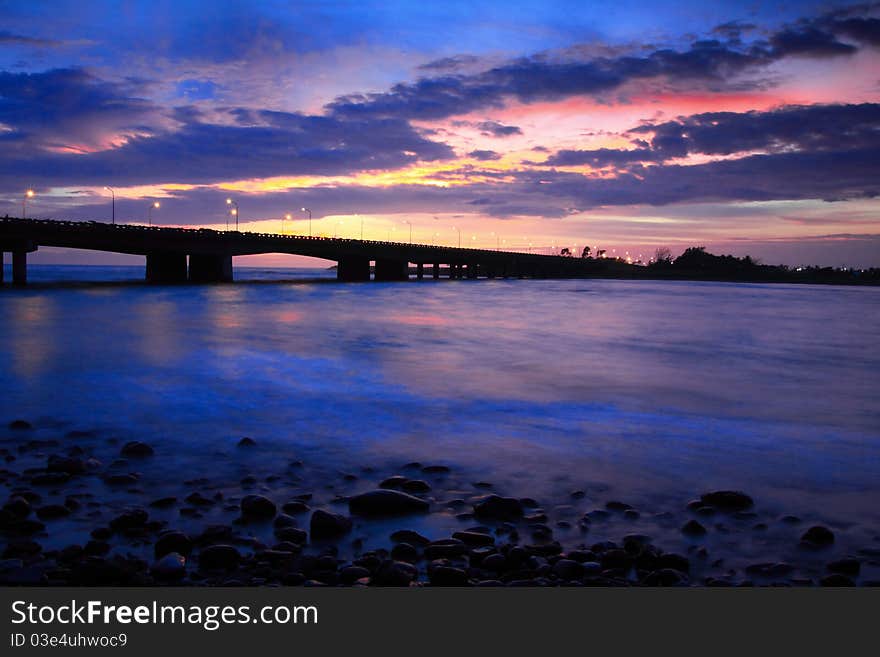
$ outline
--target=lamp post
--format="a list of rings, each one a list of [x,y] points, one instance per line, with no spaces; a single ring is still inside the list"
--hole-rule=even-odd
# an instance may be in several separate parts
[[[227,198],[225,203],[233,208],[229,211],[235,218],[235,231],[238,232],[239,230],[239,215],[240,215],[238,203],[231,198]]]
[[[412,242],[412,224],[408,219],[403,222],[409,225],[409,243],[411,246]]]
[[[23,197],[22,204],[23,207],[22,218],[25,219],[27,218],[27,203],[28,199],[35,197],[35,192],[31,189],[27,189]]]
[[[453,225],[453,229],[458,231],[458,248],[461,248],[461,229]]]
[[[290,213],[286,213],[288,214],[283,215],[281,221],[281,234],[284,235],[284,221],[286,218],[289,222],[290,221],[292,220],[292,216]]]
[[[309,209],[304,207],[300,209],[303,212],[307,212],[309,217],[309,237],[313,236],[312,235],[312,211]]]
[[[111,192],[112,202],[112,224],[116,225],[115,224],[115,190],[108,186],[105,186],[104,189]]]
[[[160,207],[160,203],[157,201],[151,204],[148,209],[148,225],[152,227],[152,211],[153,209],[157,209]]]

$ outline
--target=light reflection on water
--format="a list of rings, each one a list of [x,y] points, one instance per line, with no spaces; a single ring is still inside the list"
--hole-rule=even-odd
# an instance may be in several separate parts
[[[878,522],[880,477],[880,290],[836,287],[616,281],[497,281],[387,284],[290,283],[192,287],[51,287],[0,292],[1,418],[51,419],[75,428],[100,428],[170,447],[184,459],[231,446],[242,434],[282,446],[338,472],[365,463],[446,462],[526,496],[599,482],[628,500],[689,496],[714,487],[742,488],[768,503]],[[118,279],[123,267],[93,274]],[[279,272],[250,273],[264,279]]]

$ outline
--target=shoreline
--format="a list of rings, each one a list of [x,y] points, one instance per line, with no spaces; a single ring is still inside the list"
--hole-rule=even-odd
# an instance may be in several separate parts
[[[27,420],[10,422],[0,454],[5,461],[0,478],[2,486],[0,584],[28,586],[147,585],[194,586],[764,586],[880,586],[880,537],[876,528],[869,528],[875,540],[851,549],[841,548],[840,529],[764,510],[760,500],[738,491],[694,491],[694,500],[680,508],[638,508],[585,486],[557,499],[531,499],[524,490],[497,490],[492,482],[460,480],[455,465],[409,462],[393,468],[365,465],[356,472],[339,472],[332,477],[310,474],[310,464],[296,458],[277,458],[270,447],[247,437],[216,457],[238,467],[258,455],[278,461],[235,480],[208,465],[183,481],[169,483],[162,447],[86,431],[70,431],[55,438],[37,439]],[[432,538],[422,528],[425,520],[437,516],[454,523],[457,529]],[[636,529],[655,526],[657,535]]]

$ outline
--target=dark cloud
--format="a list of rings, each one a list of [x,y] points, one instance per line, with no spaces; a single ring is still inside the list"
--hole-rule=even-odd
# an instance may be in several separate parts
[[[27,36],[13,33],[4,30],[0,30],[0,45],[5,44],[41,47],[55,47],[63,44],[60,41]]]
[[[473,150],[468,153],[469,157],[482,161],[497,160],[501,158],[501,154],[497,153],[496,151],[490,150]]]
[[[484,136],[499,137],[498,138],[524,134],[518,126],[500,124],[500,122],[490,120],[476,123],[475,127],[479,129]]]
[[[858,49],[854,46],[840,41],[831,33],[814,27],[808,27],[801,29],[788,29],[775,34],[770,41],[775,53],[778,57],[795,56],[826,57],[853,54]]]

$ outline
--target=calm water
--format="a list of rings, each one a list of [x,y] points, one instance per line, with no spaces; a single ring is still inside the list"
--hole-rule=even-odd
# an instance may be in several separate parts
[[[173,479],[212,465],[212,454],[231,449],[243,434],[273,448],[279,460],[297,456],[330,474],[353,470],[364,464],[395,467],[412,460],[450,464],[473,481],[491,481],[500,492],[539,497],[586,487],[653,508],[681,504],[711,488],[740,488],[752,494],[762,507],[845,525],[858,522],[867,541],[880,532],[880,289],[675,282],[579,281],[478,281],[342,284],[329,281],[266,283],[270,278],[333,278],[333,272],[237,269],[240,285],[189,287],[113,286],[44,286],[0,292],[0,419],[28,418],[45,434],[64,428],[92,429],[158,445]],[[32,267],[30,281],[140,279],[141,268]]]

